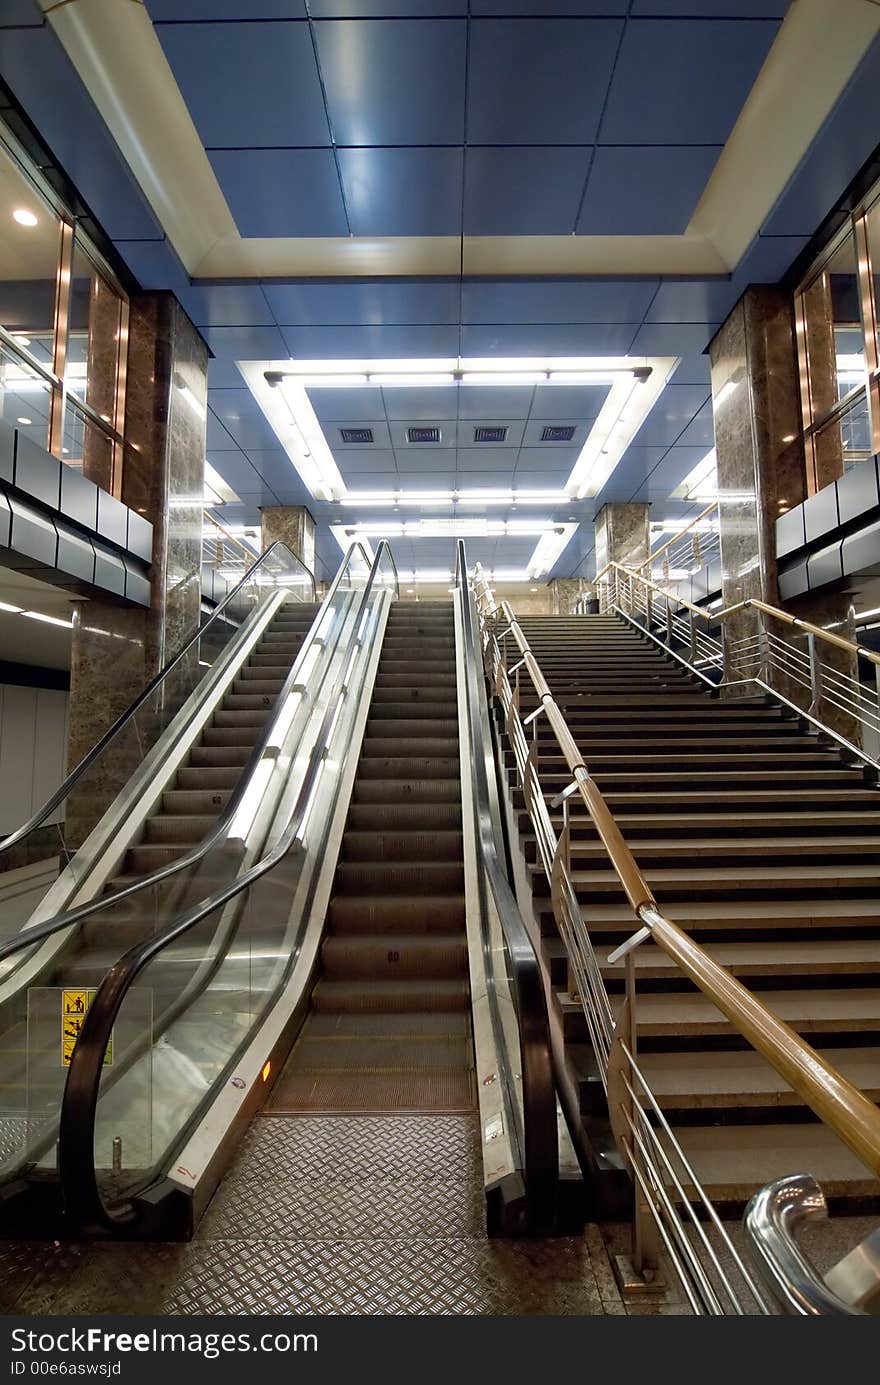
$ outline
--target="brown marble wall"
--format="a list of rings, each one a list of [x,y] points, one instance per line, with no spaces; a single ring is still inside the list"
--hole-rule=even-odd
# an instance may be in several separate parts
[[[797,363],[790,297],[774,286],[752,286],[743,296],[713,341],[710,353],[718,479],[723,601],[726,608],[753,598],[780,607],[775,552],[775,521],[782,512],[805,499],[806,475],[800,432]],[[848,618],[849,598],[844,593],[805,598],[796,614],[819,625],[843,625]],[[725,620],[724,627],[729,656],[733,656],[737,641],[752,639],[763,630],[761,614],[749,608]],[[779,692],[800,706],[809,706],[809,691],[779,668],[763,669]],[[772,621],[768,629],[780,638],[792,639],[791,627]],[[730,696],[748,695],[750,688],[728,690]],[[846,657],[841,671],[852,672]]]
[[[552,580],[549,584],[551,614],[563,616],[574,613],[575,607],[581,597],[592,595],[594,590],[592,584],[581,578],[558,578]]]
[[[121,499],[153,523],[152,600],[148,611],[95,600],[75,603],[72,644],[68,763],[73,766],[198,627],[201,598],[200,582],[207,383],[207,347],[172,294],[154,293],[135,296],[131,306],[125,425],[126,448]],[[199,676],[196,656],[183,663],[163,691],[163,710],[147,709],[124,744],[103,759],[102,768],[68,803],[68,834],[75,845],[97,819]]]
[[[303,507],[268,507],[261,510],[262,532],[262,547],[264,551],[272,542],[280,541],[314,573],[315,561],[315,523],[309,511]]]

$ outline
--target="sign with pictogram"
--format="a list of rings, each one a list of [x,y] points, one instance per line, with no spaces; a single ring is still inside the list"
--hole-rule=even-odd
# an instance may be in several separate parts
[[[70,1066],[73,1050],[82,1027],[86,1013],[96,993],[94,990],[78,989],[64,989],[61,993],[61,1062],[64,1067]],[[112,1053],[113,1043],[112,1035],[104,1057],[104,1066],[112,1065]]]

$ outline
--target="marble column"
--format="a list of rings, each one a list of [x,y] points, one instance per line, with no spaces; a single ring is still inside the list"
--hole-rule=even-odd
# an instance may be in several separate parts
[[[593,595],[594,589],[592,585],[584,579],[578,578],[554,578],[549,584],[550,602],[552,614],[562,616],[573,614],[577,604],[582,597],[589,597]]]
[[[262,551],[273,542],[280,541],[314,573],[315,563],[315,523],[309,511],[303,507],[266,507],[261,512]]]
[[[775,521],[780,514],[806,497],[806,473],[800,430],[797,365],[791,297],[773,285],[749,287],[715,337],[710,348],[714,422],[717,457],[723,604],[727,607],[753,598],[780,607],[775,552]],[[738,642],[761,637],[766,629],[761,614],[749,607],[723,623],[731,678],[759,671],[770,678],[777,690],[801,707],[809,704],[809,691],[778,668],[736,667],[736,651],[746,648]],[[843,629],[848,619],[849,597],[844,593],[801,599],[796,614],[819,625]],[[804,644],[785,624],[771,620],[766,628],[775,636]],[[750,695],[749,685],[729,688],[728,696]]]
[[[617,563],[630,568],[638,568],[647,562],[650,550],[649,517],[650,505],[642,503],[611,503],[602,507],[594,521],[596,572],[597,578],[610,563]],[[608,589],[604,583],[609,579],[604,579],[596,590],[603,610]]]
[[[145,516],[153,525],[150,608],[145,610],[98,599],[74,603],[67,763],[73,766],[198,627],[201,601],[201,565],[208,353],[206,346],[175,297],[165,292],[136,295],[131,302],[125,410],[125,450],[121,497],[124,503]],[[196,656],[184,660],[164,688],[161,705],[147,707],[111,755],[107,753],[67,804],[68,844],[77,846],[191,690],[200,673]]]

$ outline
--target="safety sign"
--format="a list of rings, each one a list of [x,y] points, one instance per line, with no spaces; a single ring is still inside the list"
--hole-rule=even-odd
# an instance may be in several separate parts
[[[64,1067],[70,1066],[73,1050],[82,1027],[86,1013],[96,993],[94,990],[78,989],[64,989],[61,994],[62,998],[61,1017],[61,1060]],[[112,1034],[104,1058],[104,1066],[112,1064],[113,1039]]]

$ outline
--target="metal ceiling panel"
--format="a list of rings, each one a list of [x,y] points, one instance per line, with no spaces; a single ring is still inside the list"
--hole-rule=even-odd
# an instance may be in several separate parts
[[[313,19],[332,18],[357,18],[398,17],[407,19],[445,16],[449,17],[466,16],[468,12],[467,0],[311,0],[309,11]]]
[[[771,236],[762,234],[754,239],[736,268],[732,281],[741,294],[750,283],[775,283],[787,270],[808,241],[808,236]]]
[[[646,476],[644,480],[633,492],[631,499],[642,501],[665,501],[674,490],[705,454],[706,447],[676,446],[669,449],[657,466]]]
[[[468,147],[465,158],[464,228],[467,235],[533,235],[570,234],[574,231],[591,155],[590,148],[564,147],[503,147],[481,148]]]
[[[411,456],[407,452],[405,460],[398,468],[398,482],[401,489],[424,490],[439,489],[448,490],[454,487],[458,479],[454,471],[439,471],[434,466],[415,469],[410,466]],[[448,465],[451,455],[447,453],[445,459]],[[405,513],[409,514],[409,506]]]
[[[417,22],[378,19],[317,21],[313,24],[332,131],[338,145],[461,145],[464,137],[464,91],[467,24],[464,20],[424,19]]]
[[[551,0],[550,4],[541,0],[471,0],[470,13],[475,16],[505,15],[542,18],[550,8],[554,15],[568,15],[580,17],[594,15],[625,15],[629,8],[629,0]]]
[[[591,145],[595,140],[623,24],[617,19],[564,19],[542,17],[535,19],[475,19],[471,21],[468,63],[468,142],[478,144],[563,145]]]
[[[536,386],[531,411],[535,417],[551,421],[566,420],[575,417],[583,421],[594,420],[598,415],[607,396],[609,385],[604,384],[593,386]]]
[[[320,325],[389,325],[458,324],[460,289],[458,282],[356,281],[347,282],[263,283],[265,296],[279,324]]]
[[[577,225],[577,233],[587,235],[637,235],[682,234],[686,228],[720,154],[721,146],[706,145],[698,147],[655,146],[599,147],[595,152]]]
[[[467,324],[512,324],[641,323],[658,288],[659,281],[656,277],[637,280],[585,280],[534,281],[512,280],[463,283],[461,293],[461,321]]]
[[[463,476],[467,477],[467,485],[471,485],[471,473],[481,471],[492,472],[494,476],[493,485],[498,486],[512,482],[517,456],[516,450],[503,448],[479,447],[467,448],[459,447],[457,455],[457,464],[460,482]]]
[[[280,352],[265,354],[266,360],[287,354],[306,359],[402,359],[406,358],[431,359],[456,357],[459,353],[459,331],[458,327],[439,324],[392,326],[311,326],[281,325],[285,345]]]
[[[580,449],[576,444],[540,444],[538,445],[525,445],[520,452],[518,465],[531,471],[564,472],[566,480],[575,463]]]
[[[320,387],[306,390],[315,415],[322,423],[339,421],[347,423],[349,419],[356,417],[361,420],[384,421],[386,416],[381,390],[376,387],[354,387],[350,388],[332,387]]]
[[[618,56],[598,139],[602,144],[723,144],[728,137],[778,30],[778,22],[770,20],[657,19],[629,19]]]
[[[461,232],[464,153],[461,148],[339,148],[337,154],[351,231],[355,236],[424,236],[457,235]]]
[[[714,18],[754,18],[758,19],[783,18],[790,6],[791,0],[633,0],[629,12],[634,16],[668,16]]]
[[[714,446],[715,441],[713,423],[712,403],[710,398],[677,439],[677,445],[694,446],[701,448],[703,452]]]
[[[528,490],[534,490],[561,491],[565,485],[570,469],[552,470],[544,468],[537,470],[531,470],[531,456],[530,451],[520,453],[520,458],[514,473],[514,482],[517,489]]]
[[[720,324],[720,322],[693,324],[670,324],[646,323],[636,333],[630,344],[630,354],[652,356],[673,356],[698,355],[705,349]]]
[[[672,445],[707,401],[707,391],[704,387],[672,383],[666,387],[636,435],[637,444],[641,446]]]
[[[496,419],[527,419],[531,410],[534,391],[534,386],[475,386],[461,385],[458,390],[459,400],[459,417],[463,419],[484,420],[490,423]]]
[[[675,384],[704,384],[708,387],[710,380],[710,362],[708,354],[688,355],[681,358],[673,376]]]
[[[206,448],[207,453],[225,451],[236,451],[240,450],[236,441],[209,407],[207,415]]]
[[[389,449],[359,450],[331,444],[331,448],[338,467],[344,479],[348,481],[350,475],[354,475],[357,482],[357,488],[364,489],[363,478],[358,473],[380,473],[397,472],[395,453]],[[380,489],[385,489],[388,484],[387,475]]]
[[[650,323],[709,323],[724,320],[740,294],[729,279],[711,279],[679,280],[669,279],[662,282],[647,312],[645,320]]]
[[[180,293],[181,300],[196,326],[273,325],[275,320],[261,288],[257,284],[245,285],[210,284],[201,286],[189,286]]]
[[[157,23],[155,29],[205,148],[259,148],[287,146],[329,146],[330,136],[308,22],[299,19],[288,22],[242,23]]]
[[[208,388],[237,388],[242,386],[243,378],[236,364],[232,361],[211,358],[208,363]]]
[[[618,322],[603,324],[540,324],[530,327],[526,324],[478,325],[463,325],[461,329],[461,352],[462,356],[485,357],[492,355],[515,357],[540,355],[561,356],[594,355],[624,355],[628,353],[636,330],[635,324]]]
[[[219,21],[250,20],[282,20],[306,17],[305,0],[143,0],[152,21]]]
[[[209,157],[240,234],[244,237],[339,237],[348,235],[349,228],[333,152],[329,149],[229,149],[209,151]]]
[[[392,420],[442,421],[456,418],[458,413],[458,390],[454,387],[384,387],[381,392],[387,419]]]
[[[210,408],[230,435],[243,450],[278,447],[278,438],[250,391],[246,388],[238,389],[211,390],[209,396]]]
[[[201,329],[203,336],[211,349],[218,358],[230,361],[259,360],[276,360],[288,354],[284,339],[278,328],[265,326],[207,327]]]
[[[177,294],[181,301],[190,288],[190,279],[169,241],[165,238],[156,240],[133,240],[117,239],[114,244],[143,289],[169,289]]]
[[[217,470],[227,484],[240,495],[244,491],[251,494],[261,489],[261,477],[242,451],[207,451],[207,462]]]

